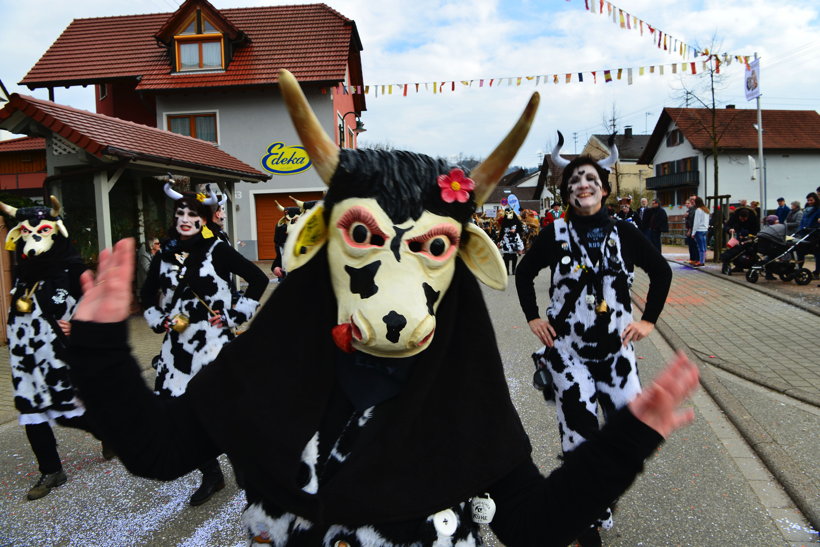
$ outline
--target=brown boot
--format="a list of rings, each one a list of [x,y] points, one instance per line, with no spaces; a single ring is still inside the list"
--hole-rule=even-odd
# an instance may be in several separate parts
[[[30,500],[34,500],[39,499],[49,494],[52,489],[60,486],[67,481],[67,477],[62,469],[54,473],[46,474],[42,474],[33,487],[28,492],[26,497]]]

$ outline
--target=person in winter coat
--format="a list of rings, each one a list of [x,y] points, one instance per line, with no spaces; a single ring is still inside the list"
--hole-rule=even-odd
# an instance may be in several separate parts
[[[803,211],[799,201],[793,201],[789,212],[783,224],[785,225],[787,233],[790,235],[794,233],[799,229],[803,215]]]
[[[694,266],[704,266],[707,248],[707,235],[709,228],[709,222],[710,212],[700,197],[696,196],[694,201],[695,211],[693,222],[692,232],[698,248],[698,262],[691,264]]]

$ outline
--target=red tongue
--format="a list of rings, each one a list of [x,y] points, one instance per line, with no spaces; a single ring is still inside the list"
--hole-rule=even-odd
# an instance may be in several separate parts
[[[347,353],[351,353],[355,351],[352,345],[352,323],[343,323],[332,328],[332,336],[338,348]]]

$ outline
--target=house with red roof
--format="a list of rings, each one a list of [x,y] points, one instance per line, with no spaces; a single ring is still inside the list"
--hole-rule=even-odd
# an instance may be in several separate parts
[[[14,139],[0,140],[0,192],[11,192],[18,195],[37,197],[41,196],[43,183],[47,175],[46,170],[45,139],[37,137],[23,137]]]
[[[22,167],[18,165],[16,178],[2,179],[6,185],[16,184],[18,190],[31,186],[26,176],[33,177],[39,195],[56,195],[66,210],[65,221],[70,237],[84,258],[93,261],[98,251],[123,237],[135,237],[144,242],[149,237],[163,234],[173,217],[172,202],[164,195],[163,186],[170,171],[179,179],[185,178],[191,188],[212,183],[223,189],[240,181],[264,182],[270,175],[230,155],[211,142],[101,114],[88,112],[34,97],[14,94],[0,111],[0,128],[16,133],[38,137],[0,142],[0,151],[31,152],[35,163],[38,150],[46,159],[34,164],[33,168],[45,169],[45,173],[32,172],[21,176]]]
[[[647,190],[654,190],[662,204],[681,206],[690,195],[709,196],[714,195],[714,167],[713,142],[717,142],[719,195],[730,195],[729,202],[737,202],[742,199],[760,201],[759,181],[752,178],[753,167],[758,160],[757,110],[728,108],[716,110],[714,129],[710,110],[703,108],[664,108],[638,163],[654,164],[654,175],[646,180]],[[820,114],[816,111],[762,110],[764,174],[766,189],[766,209],[776,209],[776,199],[783,196],[788,203],[795,200],[803,202],[807,193],[815,190],[820,182]]]
[[[19,83],[32,89],[45,88],[53,101],[56,87],[94,86],[97,113],[199,139],[272,177],[266,184],[244,179],[228,187],[233,218],[229,217],[237,248],[250,259],[273,258],[273,233],[279,213],[274,201],[290,205],[292,196],[303,201],[321,198],[325,185],[313,170],[288,117],[278,89],[278,70],[287,69],[296,76],[319,120],[339,146],[355,147],[358,133],[362,131],[361,114],[365,108],[360,54],[362,47],[355,23],[323,3],[245,8],[219,9],[206,0],[185,0],[175,12],[123,16],[76,19],[61,34]]]

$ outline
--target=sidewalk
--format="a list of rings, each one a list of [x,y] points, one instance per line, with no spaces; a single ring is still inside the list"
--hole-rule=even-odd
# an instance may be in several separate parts
[[[725,276],[717,264],[696,268],[684,263],[689,258],[686,248],[664,248],[664,253],[673,268],[673,282],[666,305],[656,326],[659,333],[676,349],[684,351],[701,366],[701,383],[815,528],[820,524],[820,473],[816,456],[820,451],[820,361],[816,341],[816,327],[820,322],[820,290],[816,281],[804,287],[780,281],[749,283],[741,275]],[[648,285],[648,277],[638,270],[633,287],[633,300],[642,309]]]

